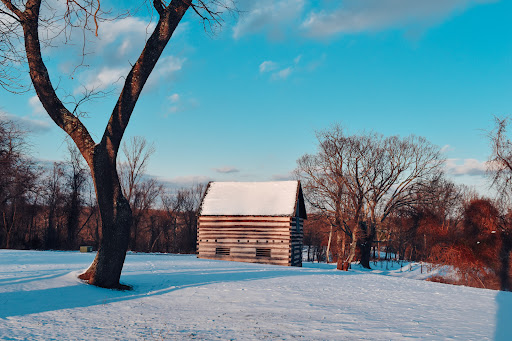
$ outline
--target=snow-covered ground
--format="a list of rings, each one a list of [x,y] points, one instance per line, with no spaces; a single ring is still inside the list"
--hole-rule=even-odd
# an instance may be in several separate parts
[[[449,279],[457,280],[458,275],[456,271],[452,266],[435,266],[429,263],[403,261],[385,260],[387,261],[374,262],[370,262],[372,269],[370,270],[364,268],[360,265],[356,263],[352,263],[352,269],[360,271],[368,272],[375,274],[421,280],[426,280],[434,276],[440,276]]]
[[[333,265],[305,263],[302,268],[203,260],[188,255],[128,254],[121,282],[134,286],[133,290],[123,292],[97,288],[81,283],[75,276],[93,260],[94,253],[20,251],[0,250],[0,339],[15,340],[186,340],[190,339],[223,340],[284,340],[293,339],[316,340],[385,340],[408,339],[512,340],[512,293],[508,293],[435,283],[403,277],[407,269],[389,269],[336,271]]]

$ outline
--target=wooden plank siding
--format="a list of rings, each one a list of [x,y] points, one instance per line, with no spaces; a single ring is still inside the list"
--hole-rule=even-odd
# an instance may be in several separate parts
[[[197,253],[200,258],[248,262],[263,263],[267,264],[301,266],[302,258],[303,219],[298,217],[298,224],[295,217],[253,216],[200,216],[198,220]]]
[[[290,266],[302,266],[302,257],[303,235],[303,218],[293,217],[291,219],[291,225],[290,232],[291,236],[290,241]]]

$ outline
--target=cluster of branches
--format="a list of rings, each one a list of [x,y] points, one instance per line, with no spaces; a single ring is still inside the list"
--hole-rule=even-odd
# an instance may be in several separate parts
[[[346,269],[351,261],[360,261],[363,266],[369,267],[371,260],[392,257],[398,260],[425,261],[430,263],[454,266],[459,278],[449,280],[466,285],[507,290],[511,290],[512,213],[510,201],[504,199],[511,197],[512,191],[509,181],[512,173],[512,145],[506,134],[506,120],[496,120],[496,128],[490,135],[492,151],[489,175],[499,195],[499,200],[482,197],[464,186],[456,185],[441,174],[442,160],[437,149],[425,140],[413,137],[402,139],[395,137],[388,138],[375,134],[346,136],[339,126],[319,134],[319,152],[314,155],[306,155],[299,159],[297,172],[302,180],[306,197],[315,213],[310,213],[304,229],[304,243],[309,246],[309,256],[313,259],[330,261],[331,254],[337,260],[339,268]]]
[[[102,233],[102,225],[90,175],[77,149],[69,143],[67,160],[49,166],[33,160],[27,156],[29,151],[25,132],[12,122],[0,119],[0,248],[77,250],[80,245],[90,245],[97,249]],[[119,165],[123,187],[134,215],[130,229],[130,250],[142,252],[161,252],[194,253],[196,245],[196,212],[204,189],[202,185],[178,190],[172,193],[166,192],[162,184],[144,175],[145,168],[153,150],[143,138],[135,137],[123,146],[124,160]]]
[[[369,268],[370,254],[372,246],[388,217],[394,212],[404,207],[414,206],[420,197],[419,194],[428,183],[439,177],[443,162],[438,149],[423,138],[412,136],[401,138],[397,136],[387,137],[374,133],[367,133],[359,135],[346,135],[340,126],[335,126],[331,129],[317,133],[318,143],[318,152],[313,155],[306,154],[298,160],[297,176],[302,180],[307,199],[311,206],[323,213],[338,237],[336,244],[342,257],[338,257],[338,268],[346,270],[358,253],[362,266]],[[349,248],[345,248],[348,242]]]

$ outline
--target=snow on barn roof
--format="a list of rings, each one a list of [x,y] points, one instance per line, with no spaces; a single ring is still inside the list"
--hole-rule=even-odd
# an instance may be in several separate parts
[[[200,214],[204,216],[210,215],[215,216],[223,215],[244,216],[294,216],[297,205],[297,200],[299,200],[299,211],[301,217],[306,218],[306,214],[305,210],[299,181],[276,181],[272,182],[210,182],[206,190],[201,206]]]

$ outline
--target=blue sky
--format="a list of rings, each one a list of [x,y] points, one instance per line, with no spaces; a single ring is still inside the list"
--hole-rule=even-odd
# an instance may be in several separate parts
[[[339,122],[351,133],[372,130],[388,135],[421,135],[442,148],[447,161],[447,173],[458,182],[478,185],[478,190],[487,191],[481,174],[490,151],[485,133],[492,128],[493,115],[504,116],[512,114],[512,30],[509,19],[512,8],[511,1],[459,0],[315,0],[245,0],[238,3],[242,13],[238,17],[226,16],[222,30],[213,35],[205,33],[201,23],[192,11],[187,14],[168,46],[137,105],[125,137],[139,135],[154,143],[156,150],[147,172],[161,179],[177,183],[212,180],[259,181],[288,178],[301,154],[316,152],[315,131]],[[114,104],[125,74],[142,49],[150,19],[149,13],[141,9],[135,16],[100,25],[99,38],[89,37],[87,67],[74,68],[79,62],[79,48],[67,45],[44,51],[52,80],[65,93],[78,97],[83,86],[110,90],[114,93],[83,108],[90,112],[85,124],[99,140]],[[33,92],[15,96],[2,90],[0,105],[4,115],[26,122],[35,132],[32,138],[34,156],[44,160],[62,160],[66,152],[65,136],[45,115]]]

